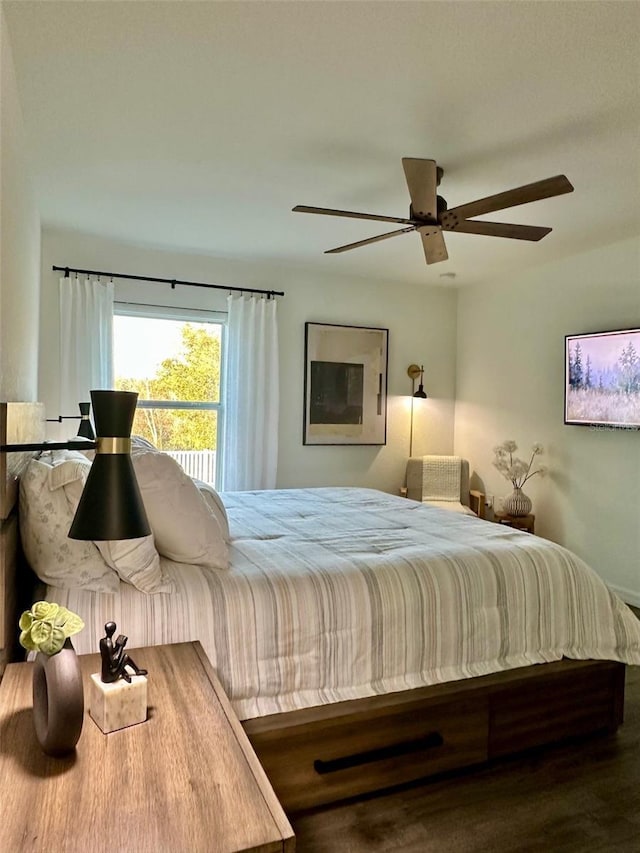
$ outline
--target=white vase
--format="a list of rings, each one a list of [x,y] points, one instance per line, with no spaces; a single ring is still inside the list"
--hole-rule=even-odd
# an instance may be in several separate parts
[[[513,491],[504,501],[504,511],[509,515],[516,517],[522,517],[527,515],[531,512],[532,506],[532,500],[524,493],[520,487],[516,487]]]

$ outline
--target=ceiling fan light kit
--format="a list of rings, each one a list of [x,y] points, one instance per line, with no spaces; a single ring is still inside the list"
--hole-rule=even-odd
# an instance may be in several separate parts
[[[446,200],[436,193],[444,171],[432,159],[403,158],[402,162],[411,201],[408,219],[301,205],[292,208],[294,212],[299,212],[396,223],[408,226],[396,230],[328,250],[326,254],[339,253],[417,230],[420,235],[427,265],[449,259],[442,231],[448,231],[537,242],[553,229],[547,227],[533,226],[477,220],[474,217],[571,192],[574,188],[565,175],[559,175],[470,202],[448,210]]]

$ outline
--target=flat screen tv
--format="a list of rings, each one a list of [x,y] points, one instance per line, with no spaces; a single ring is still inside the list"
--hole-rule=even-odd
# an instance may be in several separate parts
[[[602,332],[570,335],[565,336],[565,424],[588,426],[601,429],[640,429],[640,328]]]

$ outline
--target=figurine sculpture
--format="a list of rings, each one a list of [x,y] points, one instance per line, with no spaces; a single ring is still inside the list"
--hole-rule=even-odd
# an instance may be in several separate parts
[[[132,659],[124,650],[128,637],[119,634],[114,643],[113,638],[116,628],[115,622],[106,622],[105,627],[106,636],[100,639],[99,644],[102,662],[101,669],[101,680],[105,683],[112,683],[123,677],[130,684],[132,675],[125,669],[128,665],[136,675],[147,675],[147,670],[138,668]]]

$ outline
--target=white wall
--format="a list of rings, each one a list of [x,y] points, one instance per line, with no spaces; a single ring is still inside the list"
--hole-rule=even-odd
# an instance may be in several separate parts
[[[456,292],[442,288],[417,288],[393,283],[373,283],[361,278],[322,275],[308,269],[160,251],[62,230],[43,229],[39,392],[48,412],[58,415],[59,377],[59,330],[57,306],[57,274],[50,270],[55,265],[138,274],[286,291],[279,303],[280,367],[280,408],[278,486],[364,485],[395,493],[403,483],[409,446],[409,395],[412,385],[405,371],[411,362],[425,364],[425,386],[430,398],[415,415],[413,453],[451,453],[453,449],[453,425],[455,382],[455,356]],[[389,329],[388,422],[386,447],[322,447],[302,445],[304,321],[383,327]],[[117,297],[145,303],[188,304],[193,307],[225,308],[226,293],[179,287],[173,293],[168,285],[116,282]]]
[[[1,206],[0,213],[0,400],[31,401],[37,399],[37,375],[39,310],[40,222],[27,166],[22,118],[17,92],[14,66],[3,8],[0,20],[0,78],[1,82],[0,183]]]
[[[533,441],[540,441],[548,451],[540,460],[551,468],[549,478],[533,477],[524,490],[533,498],[537,532],[574,550],[629,602],[640,606],[640,432],[595,430],[563,424],[564,338],[566,334],[640,326],[640,246],[637,240],[628,240],[529,272],[517,278],[463,291],[459,294],[458,331],[458,364],[455,439],[456,452],[469,457],[478,483],[495,495],[508,495],[511,485],[492,467],[492,448],[505,439],[515,439],[524,455]]]

